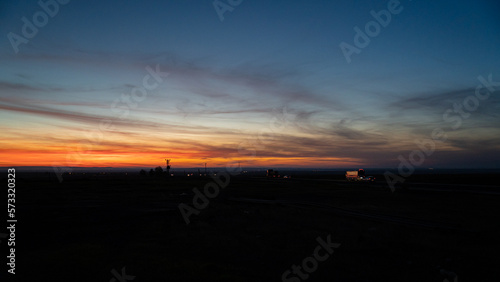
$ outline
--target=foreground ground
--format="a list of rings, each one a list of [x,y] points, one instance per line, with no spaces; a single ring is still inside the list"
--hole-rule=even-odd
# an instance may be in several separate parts
[[[17,281],[284,281],[281,276],[294,265],[302,266],[304,260],[308,261],[310,273],[302,271],[309,276],[287,275],[288,281],[446,281],[454,281],[452,272],[458,276],[458,281],[500,281],[498,253],[500,249],[500,206],[495,184],[484,188],[485,193],[473,193],[480,188],[469,186],[465,189],[443,189],[443,181],[421,178],[423,184],[407,185],[393,193],[384,183],[348,183],[338,180],[301,177],[289,179],[267,179],[263,177],[237,176],[229,178],[229,184],[196,215],[190,216],[190,224],[186,224],[178,208],[179,203],[193,204],[193,187],[203,188],[212,178],[164,178],[117,175],[110,177],[67,178],[61,183],[46,177],[17,177]],[[320,244],[318,240],[328,239],[337,244],[333,253],[316,265],[309,259]],[[125,272],[127,277],[117,278]]]

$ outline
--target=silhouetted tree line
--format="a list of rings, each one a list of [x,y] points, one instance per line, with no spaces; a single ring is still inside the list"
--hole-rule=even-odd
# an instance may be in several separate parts
[[[159,166],[154,169],[150,169],[149,172],[149,176],[160,176],[164,175],[164,171],[162,167],[160,166]],[[144,177],[147,176],[148,173],[143,169],[141,169],[139,173],[139,175]]]

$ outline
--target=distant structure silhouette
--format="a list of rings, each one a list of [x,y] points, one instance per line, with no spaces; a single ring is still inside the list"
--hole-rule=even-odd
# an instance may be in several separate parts
[[[171,176],[170,175],[170,170],[171,166],[170,165],[170,160],[172,159],[165,159],[166,163],[166,167],[167,177]]]
[[[279,172],[276,170],[272,169],[268,169],[266,172],[266,176],[269,177],[280,177]]]
[[[161,176],[163,173],[163,168],[160,166],[159,166],[155,168],[155,175],[157,176]]]
[[[363,180],[365,176],[365,172],[364,169],[360,169],[357,171],[346,171],[346,175],[345,173],[346,179],[348,181],[356,181]]]

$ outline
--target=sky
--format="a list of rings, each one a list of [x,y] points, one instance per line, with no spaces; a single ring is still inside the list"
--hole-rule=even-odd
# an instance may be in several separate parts
[[[238,163],[244,167],[313,167],[320,168],[395,167],[407,160],[417,167],[475,168],[500,168],[500,97],[500,4],[496,1],[351,1],[269,1],[229,0],[123,1],[43,0],[38,1],[1,1],[0,6],[0,86],[1,166],[118,167],[153,167],[164,164],[164,158],[172,159],[172,167],[225,166],[229,163]]]

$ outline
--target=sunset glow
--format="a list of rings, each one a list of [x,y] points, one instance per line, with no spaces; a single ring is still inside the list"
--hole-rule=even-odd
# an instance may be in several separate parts
[[[407,156],[438,129],[446,133],[446,141],[435,142],[435,152],[426,158],[423,167],[499,167],[499,86],[484,85],[484,81],[500,82],[498,32],[500,25],[495,9],[498,4],[458,2],[436,3],[401,1],[402,11],[393,15],[390,23],[347,63],[339,43],[354,44],[355,26],[362,26],[373,19],[369,11],[385,9],[387,5],[366,4],[365,11],[349,1],[301,4],[292,1],[285,4],[247,1],[221,20],[208,2],[203,5],[188,1],[143,4],[136,1],[108,3],[92,1],[99,9],[87,3],[73,1],[59,8],[58,13],[26,43],[14,47],[5,35],[0,47],[0,74],[1,166],[153,167],[164,164],[164,158],[170,158],[175,167],[201,167],[206,162],[215,167],[235,163],[248,167],[395,167],[399,164],[398,155]],[[39,9],[35,2],[3,4],[2,34],[16,33],[22,35],[22,16],[29,18]],[[490,93],[487,99],[479,100],[477,106],[466,98],[474,95],[478,85]],[[466,118],[455,109],[457,103],[475,109],[466,111]],[[450,25],[464,28],[454,33],[449,31]],[[432,11],[455,11],[437,14],[432,19]],[[258,23],[253,18],[257,10],[260,14]],[[430,15],[425,19],[418,18],[420,14]]]

